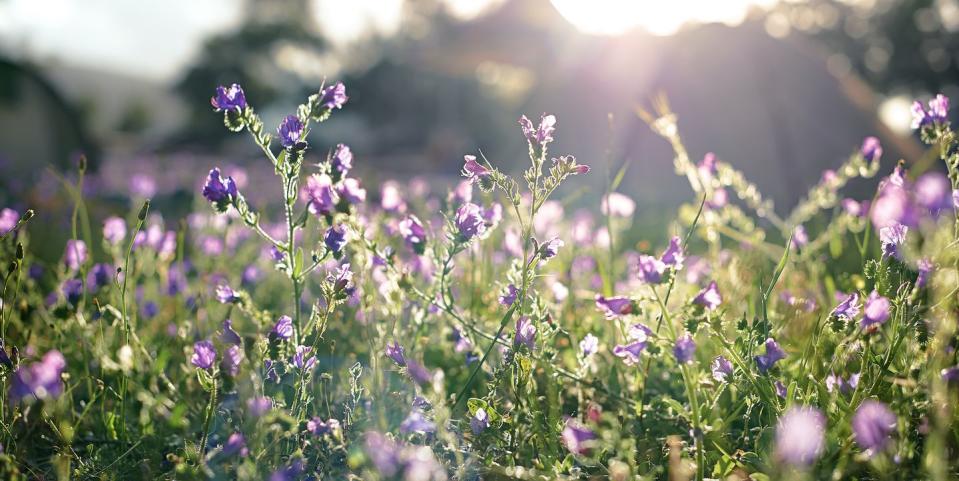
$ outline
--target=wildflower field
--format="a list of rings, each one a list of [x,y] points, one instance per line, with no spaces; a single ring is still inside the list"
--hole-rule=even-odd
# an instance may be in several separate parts
[[[30,245],[50,231],[39,212],[4,209],[0,215],[0,320],[0,479],[217,479],[270,480],[691,479],[956,479],[959,474],[957,319],[959,312],[959,141],[947,121],[948,99],[941,95],[913,106],[914,128],[936,158],[936,167],[916,174],[884,156],[878,139],[868,137],[784,218],[722,153],[692,160],[681,142],[682,123],[659,98],[639,116],[674,149],[673,169],[689,181],[689,201],[676,211],[667,233],[643,233],[669,242],[655,247],[629,241],[635,202],[618,191],[626,167],[606,173],[549,148],[563,121],[550,115],[520,118],[515,134],[528,140],[528,161],[499,165],[478,151],[464,154],[461,182],[438,189],[417,182],[368,185],[351,174],[364,155],[345,145],[314,145],[308,134],[350,104],[342,82],[320,88],[277,126],[264,125],[240,85],[217,87],[210,111],[273,167],[282,197],[254,206],[230,172],[211,164],[185,223],[169,222],[146,201],[107,218],[90,217],[82,195],[86,164],[82,158],[65,186],[74,200],[71,233],[58,263],[38,261]],[[606,191],[597,204],[570,209],[562,195],[585,176],[605,176]],[[845,198],[845,184],[858,177],[874,178],[875,194],[870,200]]]

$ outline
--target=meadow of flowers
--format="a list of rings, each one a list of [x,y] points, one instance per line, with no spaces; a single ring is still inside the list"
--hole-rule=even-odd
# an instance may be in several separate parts
[[[735,166],[711,154],[695,162],[682,145],[677,119],[662,98],[640,116],[673,147],[675,172],[690,181],[690,202],[679,208],[666,236],[660,248],[629,242],[635,203],[618,191],[624,170],[607,175],[606,192],[597,204],[573,209],[558,195],[587,176],[606,174],[548,149],[561,124],[552,115],[520,120],[516,133],[528,140],[529,158],[518,176],[477,152],[462,161],[462,182],[439,191],[420,181],[369,186],[353,175],[354,155],[347,145],[312,145],[308,134],[349,103],[345,85],[338,83],[321,88],[275,129],[264,125],[239,85],[216,88],[211,107],[237,135],[246,135],[274,169],[281,196],[261,206],[248,201],[235,175],[211,165],[191,214],[178,225],[144,203],[104,219],[90,219],[82,194],[86,167],[82,159],[68,188],[75,199],[70,235],[59,263],[40,262],[31,250],[31,240],[49,232],[33,211],[0,213],[2,298],[0,325],[0,479],[370,479],[414,481],[500,479],[957,479],[957,322],[959,311],[959,141],[947,121],[948,99],[942,96],[914,106],[914,127],[942,165],[916,174],[884,158],[879,140],[868,137],[845,163],[830,171],[785,218]],[[842,188],[856,177],[875,177],[879,184],[872,199],[844,199]]]

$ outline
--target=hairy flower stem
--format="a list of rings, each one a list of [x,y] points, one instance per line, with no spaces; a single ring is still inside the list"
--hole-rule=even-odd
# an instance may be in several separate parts
[[[150,207],[150,202],[148,199],[139,211],[137,223],[130,240],[124,260],[123,277],[120,293],[121,301],[121,313],[124,335],[124,345],[129,345],[130,342],[131,330],[127,308],[126,296],[127,288],[127,282],[130,276],[130,260],[136,237],[142,228]],[[128,376],[125,375],[121,377],[120,398],[120,413],[119,418],[121,425],[121,432],[125,438],[126,432],[125,414],[126,406],[126,395],[128,380]],[[106,396],[104,396],[104,402],[106,402]]]
[[[217,388],[216,377],[214,374],[213,378],[209,401],[206,411],[202,436],[199,450],[200,454],[198,462],[203,463],[202,459],[205,455],[207,447],[208,435],[212,421],[216,404]]]

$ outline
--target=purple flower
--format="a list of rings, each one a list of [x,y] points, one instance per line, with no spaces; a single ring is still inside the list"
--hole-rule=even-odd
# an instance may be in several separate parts
[[[191,364],[201,369],[210,370],[213,366],[215,362],[217,354],[213,343],[207,340],[194,343],[194,352],[191,358]]]
[[[732,375],[734,371],[734,368],[731,362],[723,356],[717,356],[711,364],[711,369],[712,377],[718,382],[726,382]]]
[[[485,221],[482,215],[482,209],[475,204],[468,202],[460,207],[457,211],[454,220],[460,238],[463,242],[467,242],[476,236],[485,232],[486,226]]]
[[[428,433],[435,432],[436,428],[434,423],[426,419],[421,411],[413,409],[400,425],[399,428],[400,432],[404,434],[417,433]]]
[[[627,315],[633,313],[635,308],[632,300],[627,297],[616,297],[606,298],[601,295],[597,295],[595,299],[595,304],[598,310],[603,313],[607,319],[614,319],[623,315]]]
[[[202,194],[214,207],[216,211],[221,213],[225,212],[228,207],[238,196],[238,192],[236,184],[232,177],[222,177],[219,168],[214,168],[209,173],[202,190]]]
[[[674,355],[679,363],[683,364],[692,363],[696,349],[696,344],[692,336],[688,332],[676,340],[673,350]]]
[[[83,294],[83,282],[78,279],[66,279],[61,286],[61,292],[68,303],[75,305],[79,302]]]
[[[67,267],[72,271],[78,270],[82,264],[86,262],[88,258],[88,250],[84,240],[69,239],[66,243],[64,254],[64,261]]]
[[[871,136],[864,138],[860,151],[860,152],[865,159],[870,162],[874,162],[881,158],[883,151],[881,144],[878,138]]]
[[[400,448],[395,441],[380,433],[376,432],[370,432],[366,434],[366,439],[364,449],[372,464],[384,478],[391,478],[397,475],[403,467],[402,453]]]
[[[286,148],[291,148],[304,141],[304,132],[305,126],[296,115],[289,115],[282,120],[277,130],[281,145]]]
[[[793,248],[800,249],[806,246],[809,242],[809,238],[804,226],[802,225],[798,225],[793,229],[792,244],[791,244]]]
[[[294,330],[293,321],[291,317],[284,315],[277,320],[271,331],[272,336],[281,340],[288,340],[294,335]]]
[[[103,227],[103,237],[110,245],[116,245],[123,241],[127,234],[127,228],[125,220],[119,217],[113,216],[105,219]],[[0,228],[0,233],[2,233],[2,228]]]
[[[528,316],[522,316],[517,320],[516,327],[516,332],[513,344],[515,350],[519,345],[525,345],[530,350],[535,349],[535,340],[537,329]]]
[[[705,178],[710,178],[717,173],[718,169],[717,157],[714,152],[709,152],[704,155],[703,159],[696,165],[699,171]]]
[[[786,411],[779,420],[776,430],[776,445],[775,449],[776,457],[786,463],[796,467],[804,467],[810,465],[821,456],[825,446],[825,439],[826,417],[816,408],[805,406],[793,406]]]
[[[601,211],[604,215],[608,215],[614,217],[627,218],[631,218],[634,213],[636,205],[634,201],[626,195],[616,192],[612,192],[608,195],[603,197],[601,204]]]
[[[232,319],[227,319],[223,321],[222,328],[222,332],[220,336],[220,339],[223,343],[233,345],[240,345],[242,342],[242,340],[238,333],[232,328]]]
[[[5,235],[14,229],[18,223],[20,218],[19,214],[15,210],[8,208],[4,208],[0,213],[0,235]]]
[[[351,151],[350,147],[344,144],[338,144],[332,155],[330,162],[334,171],[338,172],[341,176],[345,176],[352,168],[353,154]]]
[[[576,455],[582,455],[587,454],[592,446],[593,442],[597,437],[593,431],[571,418],[568,418],[561,434],[563,445],[572,453]]]
[[[88,287],[92,290],[96,290],[111,284],[115,270],[109,264],[99,263],[92,267],[88,274],[87,281]]]
[[[506,288],[505,292],[498,299],[500,304],[506,306],[511,306],[516,300],[519,291],[515,285],[509,284]]]
[[[917,288],[922,288],[926,286],[930,276],[935,267],[933,263],[928,259],[920,259],[917,263],[917,273],[918,271],[917,279],[915,284]]]
[[[842,376],[832,373],[825,379],[825,384],[827,391],[831,393],[837,390],[843,394],[848,394],[855,390],[858,385],[860,377],[860,373],[855,373],[849,376],[848,379],[843,379]]]
[[[346,178],[339,183],[336,187],[336,193],[347,202],[354,205],[363,203],[366,199],[366,190],[360,187],[360,184],[358,180],[354,178]]]
[[[247,408],[249,415],[255,418],[258,418],[270,411],[272,409],[273,403],[269,397],[262,396],[264,397],[255,397],[248,400],[247,404]]]
[[[708,310],[715,310],[722,302],[722,297],[718,289],[716,281],[711,281],[707,287],[701,290],[693,300],[694,304],[702,306]]]
[[[405,349],[395,341],[387,344],[385,352],[388,357],[393,360],[396,365],[400,367],[405,367],[407,363],[405,356]]]
[[[228,437],[227,442],[223,445],[222,454],[229,457],[238,455],[241,457],[246,457],[249,453],[246,443],[245,437],[240,432],[235,432]]]
[[[580,342],[579,346],[580,348],[580,353],[583,358],[588,358],[597,352],[599,344],[598,338],[591,333],[588,333]]]
[[[666,268],[666,264],[658,259],[648,255],[640,255],[638,259],[638,267],[640,278],[643,281],[650,284],[657,284],[662,282],[664,273]]]
[[[490,421],[489,416],[485,408],[478,408],[471,418],[470,423],[471,430],[474,435],[478,435],[490,426]]]
[[[908,232],[908,227],[901,224],[895,224],[886,227],[882,227],[879,232],[883,256],[895,256],[898,252],[898,247],[904,243]]]
[[[297,458],[291,461],[285,466],[273,472],[268,481],[298,481],[305,470],[303,459]]]
[[[334,292],[344,295],[347,297],[351,296],[354,291],[355,287],[352,281],[353,273],[350,268],[351,266],[348,262],[340,266],[332,272],[329,273],[326,280],[332,284]]]
[[[942,369],[940,373],[942,380],[950,385],[954,385],[959,383],[959,366],[954,366]],[[4,354],[1,351],[0,354]]]
[[[234,83],[230,87],[218,86],[216,89],[216,94],[211,99],[211,104],[217,111],[226,110],[236,110],[240,111],[245,109],[247,105],[244,92],[241,86]]]
[[[831,316],[841,319],[850,320],[860,313],[859,293],[854,292],[846,297],[831,311]]]
[[[853,417],[851,423],[855,441],[871,456],[883,450],[889,442],[891,435],[895,430],[898,421],[896,415],[882,402],[870,399],[862,402]]]
[[[10,397],[12,402],[35,399],[39,400],[50,399],[55,399],[60,396],[63,390],[61,375],[66,366],[65,359],[59,351],[53,350],[46,353],[41,361],[33,363],[28,366],[21,365],[13,374],[10,389]]]
[[[467,177],[471,182],[475,182],[481,179],[481,178],[490,174],[490,170],[486,167],[480,164],[473,155],[464,155],[465,160],[463,168],[461,172],[462,176]]]
[[[555,130],[556,117],[552,115],[548,115],[544,113],[541,118],[539,125],[535,128],[530,120],[524,115],[518,120],[524,135],[532,146],[537,146],[541,148],[553,140],[552,136]]]
[[[10,369],[12,369],[14,366],[13,362],[6,352],[4,339],[0,338],[0,363]]]
[[[939,93],[935,98],[931,99],[928,103],[928,109],[925,109],[918,100],[913,103],[912,108],[912,120],[911,127],[915,129],[938,123],[939,124],[946,123],[948,119],[949,98]]]
[[[332,180],[328,174],[313,174],[307,179],[307,183],[305,189],[309,212],[315,215],[327,215],[333,212],[338,201],[338,193],[334,190]]]
[[[219,302],[224,304],[235,303],[239,302],[240,298],[233,289],[229,285],[221,284],[216,287],[216,297]]]
[[[661,258],[662,263],[673,268],[675,270],[681,270],[685,259],[685,255],[682,246],[682,242],[680,238],[675,236],[670,239],[669,245],[662,255]]]
[[[624,345],[618,345],[613,348],[613,354],[623,359],[624,363],[629,366],[639,363],[640,355],[647,345],[649,338],[652,334],[651,330],[645,326],[637,323],[631,326],[628,335],[630,342]]]
[[[909,194],[905,188],[889,181],[881,189],[879,196],[871,209],[871,219],[874,225],[879,228],[900,224],[911,226],[917,225],[918,217],[918,212]]]
[[[328,229],[324,239],[324,243],[327,248],[328,249],[335,254],[339,254],[347,243],[348,228],[343,224],[338,224],[332,226]]]
[[[301,370],[308,371],[312,371],[316,364],[316,357],[311,355],[313,348],[307,346],[300,345],[296,346],[294,355],[292,361],[293,366]]]
[[[407,361],[407,373],[414,382],[421,385],[426,384],[432,380],[432,373],[417,361],[411,359]]]
[[[348,99],[345,86],[342,82],[338,82],[325,88],[320,93],[320,104],[330,110],[342,108]]]
[[[564,242],[557,237],[555,237],[540,245],[538,253],[541,259],[546,260],[556,256],[558,253],[559,248],[563,246]]]
[[[240,365],[244,357],[243,349],[237,345],[232,345],[225,350],[221,365],[226,373],[231,376],[235,376],[239,373]]]
[[[757,356],[754,358],[761,373],[765,373],[774,366],[776,362],[786,357],[786,354],[774,339],[770,338],[765,341],[765,354]]]
[[[323,436],[329,434],[331,434],[340,429],[340,422],[336,419],[332,419],[332,418],[325,422],[320,417],[315,417],[307,422],[307,430],[315,436]]]
[[[420,220],[414,215],[410,215],[400,222],[398,228],[399,232],[408,246],[418,254],[423,254],[426,240],[426,232],[424,227]]]
[[[932,213],[936,213],[942,210],[949,209],[952,205],[952,192],[951,185],[946,176],[939,172],[933,171],[923,175],[915,182],[915,197],[917,204],[927,209]]]
[[[864,315],[861,321],[861,327],[865,329],[875,325],[879,325],[885,323],[890,316],[891,303],[887,298],[882,296],[874,289],[865,302]]]
[[[776,380],[774,383],[774,388],[776,393],[780,398],[785,399],[787,398],[788,390],[784,383],[780,380]]]

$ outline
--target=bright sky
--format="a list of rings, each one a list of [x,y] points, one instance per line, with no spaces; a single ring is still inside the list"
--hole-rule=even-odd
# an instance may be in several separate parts
[[[240,0],[0,0],[0,45],[15,56],[25,53],[34,58],[62,60],[71,64],[166,80],[172,77],[194,57],[203,38],[210,34],[232,28],[241,20]],[[570,22],[584,32],[605,35],[615,35],[634,28],[643,28],[655,34],[666,35],[673,33],[686,21],[736,23],[741,21],[751,5],[769,5],[775,0],[551,0],[555,7]],[[335,43],[347,43],[372,31],[387,34],[396,30],[405,0],[311,0],[313,15]],[[503,0],[445,0],[455,15],[468,18]]]

